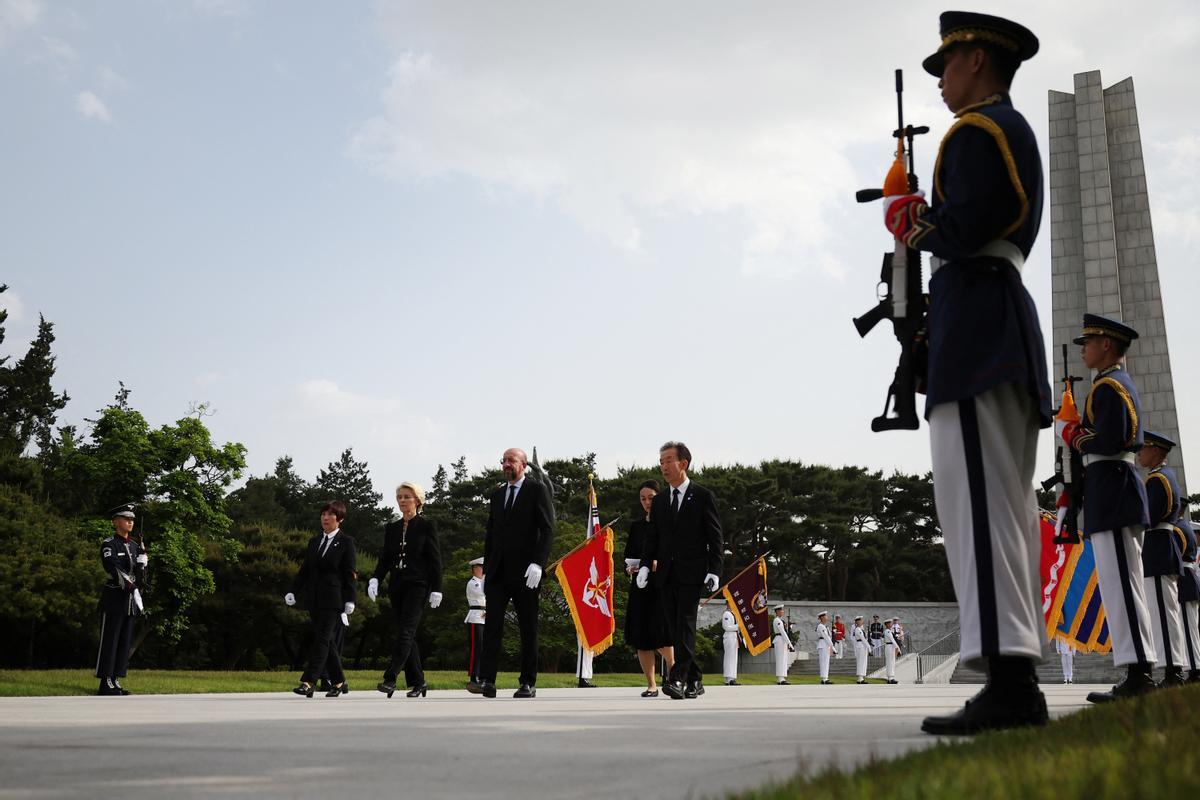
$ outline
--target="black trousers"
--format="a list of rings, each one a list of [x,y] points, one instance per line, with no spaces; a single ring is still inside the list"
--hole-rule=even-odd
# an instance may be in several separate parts
[[[478,623],[467,623],[467,669],[469,680],[480,681],[482,646],[483,640],[484,624]]]
[[[520,636],[520,682],[531,687],[536,685],[538,646],[538,607],[539,589],[528,589],[521,578],[513,581],[498,580],[486,582],[486,613],[480,674],[480,680],[495,683],[504,628],[505,617],[510,599],[516,612]]]
[[[307,666],[301,678],[302,682],[313,683],[323,673],[327,675],[330,682],[336,685],[345,681],[340,655],[334,641],[337,627],[341,626],[341,609],[318,609],[309,611],[313,632],[313,640],[310,648]]]
[[[345,639],[349,627],[343,624],[339,624],[334,627],[333,635],[333,639],[326,662],[324,671],[320,678],[328,683],[332,664],[332,658],[336,655],[339,659],[343,655]]]
[[[674,662],[669,679],[685,683],[701,680],[701,672],[695,661],[695,640],[698,605],[702,589],[701,585],[680,584],[669,582],[663,587],[661,596],[674,650]]]
[[[385,682],[394,683],[401,668],[405,671],[406,682],[409,687],[425,685],[418,645],[415,640],[415,634],[420,622],[424,607],[429,595],[428,586],[424,583],[402,583],[389,594],[391,605],[397,629],[395,643],[390,664],[383,674]]]
[[[135,617],[126,615],[103,612],[98,659],[95,674],[97,678],[120,678],[126,676]]]

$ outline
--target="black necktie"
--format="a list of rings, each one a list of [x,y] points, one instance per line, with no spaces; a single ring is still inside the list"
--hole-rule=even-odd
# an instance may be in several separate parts
[[[323,557],[328,550],[331,544],[334,537],[326,536],[321,549],[320,548],[319,557]]]
[[[512,508],[515,498],[517,487],[510,484],[509,490],[504,509],[506,513]]]
[[[673,515],[677,514],[679,510],[680,498],[680,492],[678,488],[674,488],[673,491],[672,509]]]

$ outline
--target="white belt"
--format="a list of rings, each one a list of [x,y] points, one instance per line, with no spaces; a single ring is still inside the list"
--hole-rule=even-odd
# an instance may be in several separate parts
[[[993,240],[969,256],[969,258],[984,257],[998,258],[1008,261],[1021,274],[1025,262],[1025,258],[1019,247],[1006,240]],[[930,271],[931,275],[935,273],[946,264],[947,260],[933,255],[930,260]]]
[[[1083,455],[1083,463],[1085,467],[1097,462],[1106,461],[1122,461],[1131,464],[1135,464],[1135,454],[1130,451],[1125,453],[1112,455],[1090,454]]]
[[[1170,532],[1174,531],[1175,527],[1173,522],[1163,522],[1165,523],[1160,523],[1151,527],[1151,530],[1158,530]]]

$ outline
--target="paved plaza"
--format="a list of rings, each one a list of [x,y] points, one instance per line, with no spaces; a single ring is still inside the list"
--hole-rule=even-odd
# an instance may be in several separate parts
[[[508,692],[493,701],[451,690],[431,693],[426,699],[385,698],[374,691],[311,700],[285,693],[0,699],[0,797],[111,797],[136,798],[222,796],[316,797],[549,797],[642,796],[660,798],[715,797],[835,763],[845,767],[876,757],[889,758],[938,741],[918,731],[922,716],[955,708],[979,687],[953,685],[712,687],[699,700],[641,699],[633,688],[547,689],[532,701],[513,700]],[[1084,707],[1088,685],[1046,687],[1051,713],[1056,717]]]

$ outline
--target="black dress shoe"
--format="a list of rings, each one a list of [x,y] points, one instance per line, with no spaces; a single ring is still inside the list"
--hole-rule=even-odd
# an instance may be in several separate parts
[[[536,688],[526,684],[521,684],[518,690],[513,695],[514,698],[532,698],[536,697]]]
[[[900,682],[896,679],[892,678],[887,680],[887,684],[895,685],[899,683]]]
[[[662,683],[662,692],[669,697],[673,699],[683,699],[685,694],[684,687],[677,681],[669,680]]]
[[[858,678],[860,679],[857,679],[856,683],[860,685],[866,684],[869,682],[868,681],[862,678]]]
[[[1158,688],[1167,688],[1181,686],[1186,683],[1181,666],[1169,666],[1165,668],[1163,679],[1157,684]]]
[[[705,691],[701,680],[696,680],[698,681],[688,683],[684,692],[684,697],[687,699],[694,699],[705,693]]]
[[[789,681],[786,680],[786,679],[782,679],[777,681],[777,685],[790,685]]]
[[[591,680],[583,678],[579,678],[577,686],[580,688],[596,688],[596,684],[594,684]]]
[[[389,682],[385,680],[377,685],[377,689],[378,691],[386,694],[389,699],[392,697],[396,689],[395,682]]]
[[[482,685],[480,682],[473,680],[469,681],[466,687],[467,691],[473,694],[478,694],[482,693]]]
[[[331,687],[325,694],[326,697],[331,698],[337,697],[343,693],[344,684],[340,685],[332,685]]]
[[[422,684],[418,686],[411,687],[405,695],[410,698],[421,697],[425,697],[427,693],[427,684]]]
[[[641,693],[641,697],[646,698],[650,698],[657,697],[659,694],[658,689],[652,690],[647,689]]]
[[[341,694],[349,694],[350,690],[348,682],[344,680],[341,687]]]
[[[296,687],[292,689],[293,693],[310,698],[314,697],[314,685],[302,682]]]
[[[832,685],[833,681],[829,679],[825,679],[820,681],[821,685]]]
[[[480,694],[486,698],[495,698],[497,693],[495,685],[486,681],[480,683]]]
[[[937,735],[971,735],[982,731],[1045,725],[1049,719],[1045,700],[1034,679],[1020,684],[1008,684],[1001,686],[990,682],[958,712],[949,716],[932,716],[924,719],[921,728],[924,732]]]
[[[726,686],[737,686],[742,685],[735,679],[724,682]]]
[[[98,696],[120,696],[120,692],[116,687],[111,679],[100,679],[99,686],[97,693]]]
[[[129,690],[125,689],[119,682],[118,680],[114,679],[113,681],[113,685],[117,691],[118,694],[124,696],[128,696],[132,694]]]
[[[1157,688],[1152,676],[1152,664],[1128,664],[1126,677],[1108,692],[1092,692],[1087,695],[1087,700],[1093,703],[1102,704],[1129,697],[1133,697],[1151,692]]]

